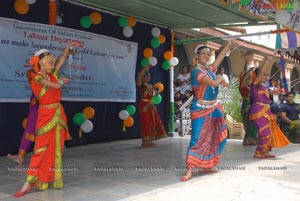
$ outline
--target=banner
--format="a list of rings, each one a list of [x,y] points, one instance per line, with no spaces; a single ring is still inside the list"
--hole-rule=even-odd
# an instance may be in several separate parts
[[[26,71],[32,67],[29,64],[29,59],[38,50],[43,48],[48,50],[58,58],[65,47],[68,41],[77,41],[82,44],[82,48],[74,48],[75,55],[69,55],[65,63],[60,72],[60,76],[70,78],[71,82],[69,85],[64,85],[62,89],[62,100],[71,101],[94,101],[117,102],[136,102],[135,70],[137,57],[137,43],[119,40],[114,38],[66,28],[42,24],[22,22],[10,19],[0,18],[0,102],[28,102],[31,92],[26,76]]]

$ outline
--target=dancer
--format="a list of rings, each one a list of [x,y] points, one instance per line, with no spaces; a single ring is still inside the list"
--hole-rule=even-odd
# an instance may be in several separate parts
[[[71,46],[78,46],[78,43],[74,42],[68,42],[57,62],[53,55],[49,53],[47,49],[42,49],[36,52],[34,56],[30,59],[30,63],[34,68],[35,73],[33,75],[31,83],[31,87],[34,94],[39,102],[38,115],[36,126],[36,134],[34,150],[28,168],[26,180],[22,187],[14,196],[16,197],[20,197],[31,191],[32,187],[37,186],[40,190],[44,190],[51,186],[54,188],[63,188],[62,167],[62,153],[64,146],[64,142],[71,139],[67,125],[67,119],[63,107],[60,102],[61,98],[61,92],[60,88],[65,84],[69,84],[69,79],[65,78],[59,78],[57,74],[65,61]]]
[[[151,65],[148,65],[139,72],[137,77],[137,81],[136,83],[138,87],[138,91],[140,98],[138,105],[139,117],[141,129],[142,139],[142,147],[148,147],[153,145],[152,141],[167,137],[166,131],[157,111],[156,107],[152,101],[152,97],[155,95],[158,95],[158,90],[153,87],[150,82],[151,78],[150,74],[149,69]]]
[[[212,65],[208,65],[210,57],[210,50],[207,46],[203,45],[196,47],[195,51],[197,62],[196,67],[191,74],[191,82],[195,95],[190,109],[192,122],[192,132],[190,144],[188,148],[186,161],[187,171],[185,175],[179,179],[182,181],[186,181],[192,178],[193,170],[198,169],[201,173],[206,172],[216,172],[217,170],[211,169],[218,164],[220,159],[220,155],[226,143],[227,134],[227,130],[224,119],[223,108],[221,104],[217,100],[218,93],[220,84],[227,86],[227,84],[222,75],[216,76],[217,66],[221,64],[226,52],[230,49],[231,42],[229,41],[221,51]]]
[[[240,81],[239,90],[243,100],[242,103],[241,110],[244,128],[245,128],[245,134],[243,142],[243,145],[256,145],[257,137],[257,130],[253,123],[249,119],[250,98],[250,89],[252,69],[250,69],[247,71],[242,73],[240,77]]]
[[[252,120],[258,131],[258,144],[255,152],[253,156],[255,158],[265,159],[268,158],[275,158],[275,156],[270,154],[271,148],[274,147],[278,148],[285,146],[289,144],[289,142],[279,128],[277,124],[275,115],[271,113],[270,106],[269,90],[263,84],[266,68],[271,60],[269,56],[261,67],[255,69],[252,76],[252,82],[250,92],[251,104],[249,112],[249,119]]]
[[[37,116],[38,104],[36,98],[32,92],[32,94],[30,98],[29,111],[27,119],[27,123],[21,139],[21,143],[17,155],[14,155],[8,154],[8,157],[15,162],[19,164],[22,164],[24,159],[26,155],[30,150],[34,141],[35,137],[35,131]],[[33,72],[34,73],[33,69],[31,69],[27,71],[27,78],[30,85],[31,82]]]

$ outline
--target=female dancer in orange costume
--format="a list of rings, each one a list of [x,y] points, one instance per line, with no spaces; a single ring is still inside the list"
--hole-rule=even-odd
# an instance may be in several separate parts
[[[54,56],[44,49],[38,50],[30,60],[30,64],[34,67],[35,74],[34,72],[31,83],[31,87],[34,94],[39,102],[38,115],[36,126],[36,132],[35,145],[28,169],[25,183],[20,190],[15,195],[15,197],[20,197],[31,191],[32,187],[36,185],[41,190],[46,190],[50,184],[54,188],[63,188],[62,167],[62,153],[64,146],[64,142],[71,139],[67,125],[67,119],[63,107],[60,103],[61,97],[61,92],[60,88],[65,84],[69,84],[69,79],[65,78],[59,78],[57,74],[65,61],[71,46],[78,46],[79,44],[75,42],[69,42],[57,61]]]
[[[139,116],[141,129],[142,139],[142,146],[145,147],[154,145],[152,141],[167,137],[167,134],[165,129],[160,118],[156,108],[152,100],[153,95],[159,92],[150,84],[151,76],[149,70],[150,64],[143,69],[139,73],[137,77],[137,81],[136,83],[138,87],[138,91],[140,98],[138,105]]]

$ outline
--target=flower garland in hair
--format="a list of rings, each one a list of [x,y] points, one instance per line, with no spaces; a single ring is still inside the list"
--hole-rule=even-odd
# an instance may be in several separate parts
[[[29,69],[26,73],[27,78],[29,83],[30,83],[32,79],[32,75],[34,72],[34,70],[33,69]]]
[[[35,73],[39,72],[39,63],[38,65],[39,61],[39,57],[37,54],[36,56],[32,56],[30,59],[30,62],[29,62],[32,67],[33,65],[34,72],[37,72]]]

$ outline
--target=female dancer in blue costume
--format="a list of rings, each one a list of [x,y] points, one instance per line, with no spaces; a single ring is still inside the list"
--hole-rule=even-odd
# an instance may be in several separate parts
[[[217,101],[217,97],[220,84],[227,86],[222,76],[216,76],[217,67],[222,61],[227,51],[229,50],[231,42],[229,41],[221,51],[215,61],[212,65],[208,65],[209,60],[211,55],[210,50],[207,46],[199,45],[195,50],[197,62],[196,67],[191,74],[191,82],[195,97],[192,103],[191,111],[192,127],[192,134],[190,144],[188,148],[186,161],[187,171],[185,175],[179,179],[182,181],[186,181],[192,178],[192,170],[197,169],[201,172],[216,172],[212,168],[218,164],[220,159],[220,154],[226,143],[227,133],[227,129],[225,123],[222,105]]]

